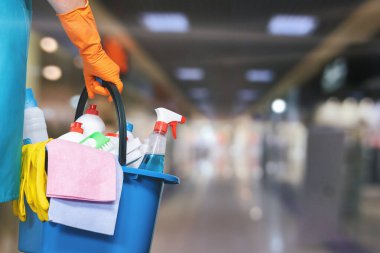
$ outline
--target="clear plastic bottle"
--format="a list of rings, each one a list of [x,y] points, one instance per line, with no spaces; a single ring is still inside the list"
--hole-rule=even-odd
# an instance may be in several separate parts
[[[148,145],[147,150],[141,163],[138,168],[162,173],[164,170],[164,166],[166,143],[166,135],[169,127],[173,128],[172,129],[173,137],[176,138],[176,127],[178,123],[182,124],[186,122],[186,118],[176,113],[164,108],[155,109],[157,116],[157,120],[153,132],[149,137]]]
[[[152,171],[163,172],[164,168],[165,151],[166,147],[166,133],[153,132],[150,136],[147,151],[139,167],[139,169],[151,170]]]
[[[99,113],[95,104],[90,104],[88,109],[86,110],[85,114],[78,118],[76,121],[82,123],[82,127],[84,131],[84,137],[86,137],[90,135],[95,132],[98,132],[103,133],[105,130],[105,125],[103,121],[99,116]]]
[[[35,143],[47,140],[48,138],[46,123],[43,111],[39,108],[37,102],[34,97],[32,88],[27,88],[26,91],[25,101],[24,118],[24,122],[23,135],[24,143]]]

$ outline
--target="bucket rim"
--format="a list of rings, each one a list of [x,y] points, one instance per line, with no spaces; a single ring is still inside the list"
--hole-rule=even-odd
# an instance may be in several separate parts
[[[176,176],[169,174],[152,171],[132,168],[130,168],[126,166],[122,166],[122,167],[124,174],[128,174],[133,176],[142,176],[149,177],[161,180],[166,184],[178,184],[180,183],[180,179]]]

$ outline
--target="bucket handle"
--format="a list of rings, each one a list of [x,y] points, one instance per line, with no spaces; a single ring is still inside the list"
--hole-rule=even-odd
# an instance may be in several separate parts
[[[110,82],[102,81],[102,86],[106,88],[109,92],[114,102],[117,114],[118,121],[119,135],[119,162],[121,166],[126,166],[126,144],[127,146],[126,137],[126,123],[124,107],[121,96],[118,90],[115,85]],[[75,121],[81,116],[82,116],[88,99],[88,95],[86,87],[85,87],[82,92],[79,99],[75,115]]]

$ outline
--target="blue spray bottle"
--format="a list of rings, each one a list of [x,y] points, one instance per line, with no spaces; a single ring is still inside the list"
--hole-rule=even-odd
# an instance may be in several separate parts
[[[185,123],[186,119],[185,117],[169,110],[164,108],[155,109],[157,116],[157,120],[154,129],[153,133],[149,137],[148,148],[146,153],[138,169],[143,169],[162,173],[164,169],[164,163],[166,144],[166,134],[168,130],[169,126],[172,127],[172,133],[175,140],[176,136],[176,127],[178,123],[182,124]]]

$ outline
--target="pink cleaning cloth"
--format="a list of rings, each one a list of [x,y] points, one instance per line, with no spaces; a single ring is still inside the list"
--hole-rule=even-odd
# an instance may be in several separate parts
[[[103,202],[116,201],[116,166],[114,156],[110,153],[72,142],[57,139],[47,143],[48,157],[48,167],[47,196],[56,198]]]
[[[116,163],[116,182],[117,197],[114,202],[95,202],[72,200],[51,198],[50,203],[48,217],[49,215],[49,221],[67,226],[94,232],[110,235],[114,235],[118,212],[123,183],[123,171],[120,165]]]

